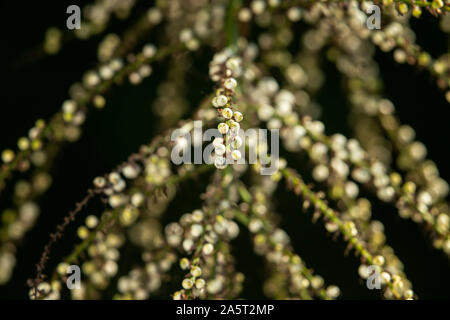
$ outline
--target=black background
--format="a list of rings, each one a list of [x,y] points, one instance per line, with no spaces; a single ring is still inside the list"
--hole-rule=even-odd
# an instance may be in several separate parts
[[[40,202],[42,211],[35,228],[27,234],[18,251],[18,260],[12,281],[0,288],[0,299],[26,299],[28,294],[26,280],[34,275],[34,267],[51,232],[78,200],[82,198],[94,177],[109,171],[157,133],[151,106],[159,80],[164,79],[164,65],[156,65],[154,74],[138,88],[127,85],[116,87],[107,97],[107,109],[90,113],[80,141],[66,146],[52,170],[55,182]],[[30,59],[29,51],[40,44],[47,26],[57,26],[64,29],[67,6],[75,3],[81,6],[87,1],[3,1],[0,5],[0,49],[2,57],[0,61],[1,78],[0,95],[0,149],[15,148],[17,137],[24,136],[37,118],[47,119],[60,108],[62,101],[67,100],[69,86],[80,79],[84,71],[95,66],[97,37],[87,41],[76,41],[64,47],[61,53],[53,57]],[[436,162],[442,177],[449,182],[450,172],[448,146],[448,104],[428,73],[394,63],[390,54],[377,52],[377,56],[385,84],[385,93],[396,105],[401,121],[416,128],[417,138],[428,147],[428,156]],[[310,214],[300,214],[298,199],[281,188],[277,192],[278,211],[282,217],[282,225],[291,237],[296,250],[307,263],[330,284],[337,284],[342,290],[342,299],[379,299],[379,292],[367,290],[357,274],[358,259],[352,255],[344,256],[345,244],[341,239],[334,241],[329,237],[320,223],[312,224]],[[425,299],[450,299],[449,260],[431,246],[421,228],[412,222],[400,219],[392,206],[377,203],[373,208],[373,217],[384,222],[388,241],[405,265],[405,271],[419,297]],[[334,68],[324,62],[327,73],[327,81],[320,96],[327,133],[348,132],[345,122],[347,109],[339,77]],[[242,230],[234,245],[234,253],[237,259],[237,269],[245,273],[246,281],[242,298],[262,299],[263,259],[254,254],[246,233]],[[434,18],[425,13],[422,19],[412,21],[418,37],[417,42],[424,47],[435,57],[448,50],[447,36],[440,31]],[[198,207],[201,203],[198,197],[208,181],[205,177],[198,183],[184,183],[164,218],[164,222],[176,220],[181,214]],[[212,52],[196,54],[189,76],[192,93],[191,107],[195,106],[199,99],[209,93],[212,87],[208,79],[207,66]],[[77,239],[75,235],[76,222],[56,246],[52,254],[51,266],[70,251]],[[125,266],[132,266],[134,257],[132,249],[120,259]],[[114,21],[112,30],[119,33],[127,26],[128,22]],[[177,280],[159,294],[162,299],[180,284]],[[7,195],[0,196],[0,210],[8,205]],[[81,214],[78,223],[89,213],[99,214],[88,210]],[[301,162],[290,165],[303,170]],[[128,271],[126,267],[119,270],[119,275]],[[147,7],[141,0],[137,8]],[[133,14],[138,15],[144,11],[135,10]],[[290,156],[289,161],[298,160]],[[112,295],[113,289],[106,293]]]

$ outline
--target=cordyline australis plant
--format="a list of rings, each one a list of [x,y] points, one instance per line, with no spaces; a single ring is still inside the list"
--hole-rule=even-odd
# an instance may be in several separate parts
[[[422,226],[427,232],[427,240],[445,255],[450,255],[448,185],[440,176],[436,165],[426,157],[426,147],[415,139],[415,130],[398,119],[394,104],[383,96],[382,83],[374,53],[376,48],[393,53],[394,60],[428,72],[450,102],[449,55],[433,57],[417,44],[409,21],[424,14],[435,16],[444,31],[450,30],[449,3],[445,0],[322,1],[240,0],[161,0],[150,7],[121,34],[107,34],[111,14],[127,19],[136,1],[111,2],[97,1],[83,9],[85,19],[77,31],[49,29],[41,50],[46,55],[57,54],[67,42],[87,39],[94,35],[103,35],[98,47],[98,65],[70,87],[68,99],[62,103],[61,110],[46,120],[39,119],[26,136],[17,139],[17,147],[1,151],[0,192],[14,182],[13,207],[3,211],[0,239],[0,285],[10,280],[16,261],[15,254],[27,232],[33,227],[39,214],[39,199],[51,185],[50,168],[64,145],[78,140],[92,108],[107,107],[108,91],[127,82],[137,86],[152,73],[152,65],[168,63],[168,78],[160,82],[161,88],[154,104],[155,111],[171,129],[165,130],[112,171],[94,179],[92,188],[56,228],[44,249],[33,278],[28,281],[31,299],[59,299],[66,290],[67,268],[74,264],[81,266],[83,276],[81,286],[69,292],[73,299],[100,299],[104,291],[115,284],[116,299],[147,299],[173,279],[172,274],[182,269],[183,277],[171,296],[175,299],[194,299],[239,298],[246,277],[236,268],[232,242],[244,228],[249,231],[255,252],[263,257],[267,265],[263,291],[267,297],[281,299],[334,299],[340,296],[340,289],[314,272],[312,268],[292,246],[288,234],[280,227],[273,196],[279,185],[284,185],[298,197],[298,210],[309,214],[335,238],[341,237],[360,260],[359,275],[364,281],[374,272],[380,275],[382,297],[388,299],[418,299],[400,260],[386,241],[383,224],[371,218],[371,201],[379,201],[395,206],[397,214]],[[334,63],[345,82],[345,94],[350,102],[351,138],[340,134],[327,135],[316,97],[326,75],[321,68],[321,58]],[[171,135],[177,128],[188,134],[194,130],[194,120],[201,120],[207,128],[217,127],[222,136],[214,139],[213,164],[174,164],[171,160],[172,148],[181,141],[172,141]],[[189,84],[183,80],[188,62],[200,51],[214,52],[209,64],[209,77],[215,87],[186,121],[180,118],[186,110]],[[192,181],[206,174],[210,182],[199,196],[204,204],[165,226],[159,221],[182,181]],[[269,145],[240,138],[239,131],[248,128],[279,129],[283,147],[291,154],[302,153],[313,168],[310,175],[300,176],[300,165],[267,155]],[[67,228],[95,198],[105,203],[105,211],[90,215],[77,230],[79,241],[52,271],[46,264]],[[141,249],[141,263],[132,267],[126,275],[116,278],[121,265],[120,250],[129,241]],[[374,3],[381,8],[381,29],[369,29],[366,25],[368,7]],[[252,150],[266,155],[265,161],[252,164],[236,163],[243,157]],[[270,175],[261,175],[261,169],[273,164],[277,170]],[[360,188],[374,195],[370,201],[360,196]],[[304,29],[298,40],[296,28],[300,23]],[[14,180],[18,172],[27,179]],[[155,33],[165,35],[156,41]],[[178,55],[182,61],[171,60]]]

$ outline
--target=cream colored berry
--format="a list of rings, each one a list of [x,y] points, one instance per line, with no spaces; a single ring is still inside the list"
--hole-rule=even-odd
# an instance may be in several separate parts
[[[197,278],[198,277],[202,275],[202,271],[200,267],[196,266],[195,266],[191,268],[190,272],[192,276]]]
[[[226,79],[224,83],[224,87],[229,90],[233,90],[235,89],[237,85],[237,81],[233,78],[230,78]]]
[[[13,161],[15,157],[15,155],[14,151],[10,150],[11,149],[7,149],[3,151],[1,157],[3,162],[5,163],[9,163]]]
[[[237,122],[241,122],[243,120],[243,116],[241,112],[237,111],[235,112],[234,112],[233,116],[235,121]]]
[[[226,119],[231,119],[233,115],[233,111],[229,108],[224,108],[222,111],[222,116]]]
[[[203,254],[208,255],[209,255],[213,252],[214,248],[214,246],[210,243],[208,243],[204,245],[202,249]]]
[[[217,101],[216,99],[217,106],[222,107],[226,105],[228,101],[228,98],[224,95],[221,95],[217,96]]]
[[[221,134],[227,134],[229,130],[229,126],[225,123],[221,123],[218,125],[218,129]]]
[[[231,154],[232,158],[237,161],[238,160],[242,159],[241,158],[241,152],[238,150],[233,150]]]
[[[194,284],[192,280],[190,279],[184,279],[182,282],[182,287],[187,290],[191,289],[192,288]]]

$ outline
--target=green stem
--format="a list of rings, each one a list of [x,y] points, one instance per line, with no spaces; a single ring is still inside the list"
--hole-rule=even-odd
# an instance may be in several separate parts
[[[225,24],[226,38],[226,46],[231,47],[236,47],[239,33],[237,19],[237,13],[242,5],[241,0],[230,0],[228,5]]]
[[[299,175],[293,169],[283,169],[282,172],[287,182],[290,183],[295,194],[300,195],[305,199],[311,202],[317,210],[318,210],[328,219],[337,225],[345,240],[348,244],[352,245],[358,254],[362,257],[370,264],[374,264],[374,258],[365,247],[365,243],[357,236],[353,235],[349,229],[334,210],[329,207],[326,202],[321,199],[318,195],[307,186]],[[392,280],[387,282],[387,285],[396,299],[401,299],[401,294],[395,289]],[[384,268],[380,267],[382,271],[386,271]]]

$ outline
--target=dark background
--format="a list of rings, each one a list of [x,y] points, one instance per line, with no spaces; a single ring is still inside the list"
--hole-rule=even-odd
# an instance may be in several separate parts
[[[107,107],[101,111],[94,110],[89,116],[79,142],[65,146],[52,171],[55,182],[40,202],[42,210],[35,228],[29,232],[19,247],[16,266],[12,281],[0,288],[0,299],[26,299],[28,294],[26,279],[34,276],[34,267],[51,232],[78,200],[82,198],[94,177],[109,171],[157,133],[151,106],[158,81],[164,78],[164,65],[156,65],[154,74],[139,87],[127,85],[116,87],[107,95]],[[80,79],[84,71],[95,66],[96,56],[96,45],[101,37],[95,37],[87,41],[75,41],[65,46],[59,55],[32,60],[28,53],[42,42],[45,30],[50,26],[65,27],[67,5],[76,3],[82,7],[86,1],[2,1],[0,5],[0,47],[1,55],[0,66],[2,83],[0,87],[0,149],[15,148],[17,138],[26,134],[37,118],[47,119],[60,109],[61,104],[68,96],[68,86]],[[443,178],[450,182],[450,172],[448,146],[448,104],[428,74],[407,66],[395,64],[390,54],[377,52],[377,56],[385,84],[385,93],[396,105],[401,121],[415,127],[418,139],[428,147],[428,157],[435,161]],[[328,284],[337,284],[342,290],[342,299],[379,299],[379,292],[367,290],[357,274],[358,259],[352,255],[344,256],[345,244],[341,239],[334,241],[329,237],[320,223],[312,224],[310,214],[300,214],[298,199],[283,188],[277,191],[278,212],[282,215],[282,225],[291,236],[295,249],[313,270],[323,276]],[[450,276],[448,259],[432,247],[422,229],[413,222],[400,219],[393,207],[377,203],[373,208],[373,217],[384,222],[388,241],[405,265],[405,271],[419,297],[423,299],[450,299]],[[327,74],[327,80],[319,100],[326,109],[323,113],[328,133],[347,132],[346,121],[347,108],[338,73],[334,68],[324,62]],[[247,298],[262,298],[263,260],[254,254],[247,234],[242,229],[233,251],[237,261],[237,268],[247,276],[242,297]],[[417,42],[435,57],[448,50],[448,37],[439,30],[436,20],[425,13],[422,19],[412,21],[418,37]],[[174,220],[181,214],[200,206],[199,194],[204,191],[208,178],[202,178],[199,183],[185,183],[169,208],[163,222]],[[196,54],[189,76],[189,81],[192,86],[192,107],[213,88],[208,80],[207,65],[212,53]],[[76,225],[92,212],[83,212],[75,224],[68,229],[63,240],[56,245],[49,266],[54,266],[58,259],[66,255],[74,245]],[[120,33],[129,23],[115,20],[111,30]],[[179,281],[173,281],[169,288],[161,292],[161,299],[178,287]],[[134,257],[129,253],[120,260],[126,266],[132,266]],[[8,205],[7,195],[0,196],[0,210]],[[146,6],[140,1],[133,15],[139,15],[139,9]],[[119,271],[119,275],[128,271],[126,267]]]

